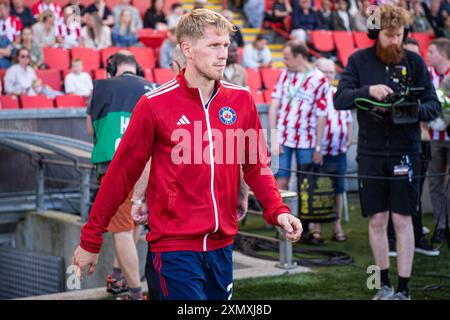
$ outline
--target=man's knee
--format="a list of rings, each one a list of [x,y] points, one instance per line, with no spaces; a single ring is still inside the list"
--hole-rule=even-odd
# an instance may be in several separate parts
[[[370,215],[369,222],[369,226],[373,231],[378,232],[385,232],[387,228],[388,222],[388,216],[387,212],[381,212],[383,213],[378,213],[371,216]]]
[[[112,233],[112,234],[114,241],[120,240],[121,241],[128,239],[134,240],[134,229],[128,231],[116,232]]]
[[[407,231],[408,230],[412,230],[412,218],[411,216],[407,216],[394,213],[392,216],[393,223],[396,231],[402,233]]]

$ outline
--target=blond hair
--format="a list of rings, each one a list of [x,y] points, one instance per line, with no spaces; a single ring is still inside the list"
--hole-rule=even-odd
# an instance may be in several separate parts
[[[215,28],[217,32],[230,34],[236,31],[235,26],[231,23],[224,17],[220,14],[208,9],[196,9],[184,15],[178,23],[176,27],[175,34],[179,44],[187,39],[193,40],[197,40],[203,36],[206,27],[211,26]]]
[[[409,12],[403,8],[397,6],[391,5],[384,5],[380,7],[380,15],[381,29],[386,29],[392,33],[399,29],[402,25],[406,28],[410,26],[413,21]]]

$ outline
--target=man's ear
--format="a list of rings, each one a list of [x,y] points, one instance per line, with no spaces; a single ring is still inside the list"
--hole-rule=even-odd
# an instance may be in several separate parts
[[[192,47],[190,43],[186,41],[182,41],[180,45],[181,50],[186,58],[187,59],[192,58]]]

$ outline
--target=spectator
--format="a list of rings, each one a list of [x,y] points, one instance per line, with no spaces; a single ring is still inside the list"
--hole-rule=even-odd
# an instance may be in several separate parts
[[[81,32],[81,36],[80,43],[82,47],[89,48],[97,50],[103,49],[111,46],[111,32],[109,26],[103,25],[100,17],[97,13],[93,12],[94,13],[86,13],[86,25],[82,28]]]
[[[176,45],[173,52],[173,60],[170,66],[171,69],[175,77],[176,76],[177,76],[184,67],[185,69],[186,63],[186,59],[179,45]]]
[[[236,44],[232,42],[228,49],[228,57],[226,63],[226,67],[224,71],[223,78],[224,81],[240,86],[245,87],[247,83],[247,79],[246,70],[242,66],[238,64],[238,48]]]
[[[93,88],[93,83],[91,77],[88,73],[83,71],[83,62],[79,59],[73,59],[71,63],[71,72],[66,75],[64,82],[65,94],[72,94],[81,96],[85,97],[89,97],[91,95]]]
[[[118,22],[112,31],[112,41],[114,46],[122,47],[126,47],[135,46],[138,42],[138,38],[135,27],[133,23],[131,10],[124,9],[120,15]]]
[[[11,15],[17,17],[21,20],[23,28],[24,27],[31,27],[36,21],[36,19],[34,18],[32,10],[28,7],[24,5],[24,0],[12,0],[11,3],[12,3],[11,10]]]
[[[173,52],[177,44],[177,41],[175,33],[175,27],[174,27],[170,29],[169,28],[168,37],[162,44],[160,50],[159,64],[161,68],[170,68],[171,64],[173,60]]]
[[[176,26],[184,14],[184,10],[181,4],[179,3],[174,3],[171,8],[171,13],[167,18],[167,24],[170,29],[171,27],[172,26]]]
[[[443,18],[442,13],[447,11],[442,11],[441,8],[441,0],[432,0],[430,1],[430,5],[429,7],[425,4],[427,3],[422,2],[422,7],[425,13],[427,19],[433,29],[434,32],[436,37],[442,37],[443,35],[442,29],[443,27]]]
[[[84,12],[86,8],[81,2],[81,0],[69,0],[69,1],[63,8],[63,12],[66,7],[73,7],[75,11],[76,10],[76,14],[82,15]],[[76,9],[75,8],[76,6]]]
[[[19,42],[17,49],[26,48],[30,53],[30,66],[37,68],[41,68],[43,65],[44,59],[42,47],[33,39],[33,33],[32,29],[28,27],[24,27],[21,31],[20,35]]]
[[[253,43],[245,46],[243,52],[243,59],[242,63],[243,67],[248,68],[253,68],[255,69],[265,67],[270,67],[272,58],[270,50],[267,46],[267,40],[262,34],[258,34],[255,39]]]
[[[34,41],[39,44],[43,47],[53,47],[61,44],[62,40],[58,35],[58,30],[56,26],[56,19],[54,14],[49,10],[42,12],[39,17],[39,22],[32,26]]]
[[[280,26],[284,26],[284,19],[291,14],[292,10],[292,8],[289,0],[276,0],[272,5],[270,9],[266,13],[265,20],[266,20],[273,23],[279,24]]]
[[[26,95],[30,89],[32,85],[33,80],[36,79],[36,74],[34,70],[30,65],[30,54],[29,50],[25,48],[20,48],[22,49],[16,51],[15,58],[15,64],[10,67],[6,72],[4,80],[6,94],[19,96],[22,95]]]
[[[300,29],[307,30],[314,30],[320,28],[320,21],[317,13],[313,10],[312,5],[310,0],[299,0],[297,1],[293,1],[292,22],[292,30]]]
[[[159,30],[163,30],[167,29],[167,23],[163,9],[164,4],[163,0],[152,0],[152,3],[149,9],[145,12],[144,19],[144,28],[149,28]]]
[[[89,14],[95,13],[100,17],[102,24],[109,27],[113,27],[114,25],[114,19],[113,14],[109,7],[106,5],[105,0],[95,0],[95,2],[87,7],[83,15],[86,21],[87,19],[86,13],[87,14],[91,13]]]
[[[239,27],[233,24],[236,30],[231,36],[231,42],[235,42],[239,48],[244,46],[244,42],[242,34]],[[233,12],[229,10],[223,10],[222,14],[229,22],[233,23]]]
[[[361,0],[363,1],[358,1],[358,8],[359,8],[356,14],[352,18],[355,32],[356,31],[360,31],[367,32],[367,20],[369,15],[368,10],[369,6],[371,5],[371,1],[369,0]]]
[[[10,67],[11,65],[11,59],[14,53],[14,49],[13,45],[6,35],[0,35],[0,69],[6,69]]]
[[[20,19],[14,16],[10,16],[10,7],[8,2],[4,0],[0,1],[0,35],[6,35],[11,42],[15,42],[18,38],[22,27],[22,23]]]
[[[336,9],[334,13],[332,14],[333,18],[333,24],[334,30],[348,31],[352,31],[354,29],[353,22],[350,15],[348,11],[350,6],[350,4],[349,0],[338,0],[336,4]]]
[[[326,95],[327,106],[326,113],[326,124],[323,133],[322,145],[323,165],[323,172],[330,174],[336,174],[342,176],[346,174],[346,168],[347,164],[346,157],[346,153],[351,144],[352,134],[352,118],[351,111],[347,110],[335,110],[333,102],[333,96],[336,91],[336,87],[331,86]],[[345,186],[345,178],[337,177],[335,186],[337,219],[333,225],[333,232],[332,241],[342,242],[348,240],[344,232],[341,224],[343,209]],[[330,83],[334,81],[336,73],[334,61],[328,59],[320,58],[316,63],[317,68],[322,72]],[[311,225],[312,234],[316,234],[316,238],[320,243],[321,226],[318,222]]]
[[[59,23],[60,22],[62,10],[60,6],[52,1],[53,0],[42,0],[38,2],[32,7],[32,11],[35,18],[38,19],[41,14],[46,11],[51,11],[54,15],[57,23]]]
[[[72,6],[66,6],[63,10],[63,23],[58,26],[58,36],[62,39],[63,43],[62,44],[65,49],[70,49],[73,47],[78,47],[80,43],[81,31],[81,26],[80,22],[78,18],[78,14],[75,10],[76,7]]]
[[[265,1],[263,0],[247,0],[244,6],[244,12],[247,18],[247,21],[252,28],[260,28],[263,22],[264,18],[264,11]]]
[[[332,17],[333,19],[332,12],[332,5],[330,0],[323,0],[321,6],[320,10],[317,12],[318,14],[319,19],[320,23],[320,29],[329,30],[333,30],[333,22]]]
[[[420,2],[415,2],[412,6],[412,13],[413,23],[411,26],[411,30],[414,32],[425,32],[433,34],[434,33],[432,28],[425,15],[425,13],[422,7]]]
[[[445,17],[444,22],[444,26],[443,31],[444,37],[447,37],[445,38],[450,39],[450,15],[449,15]]]
[[[131,13],[132,19],[132,26],[133,26],[135,30],[141,29],[143,27],[143,23],[138,9],[134,6],[130,4],[131,0],[120,0],[120,3],[116,5],[113,9],[114,20],[115,22],[115,26],[118,26],[119,21],[123,10],[127,9]]]
[[[48,85],[43,83],[42,79],[37,78],[32,81],[32,85],[31,87],[28,91],[27,95],[32,96],[44,95],[45,96],[51,99],[53,99],[57,96],[63,95],[63,92],[56,90],[52,88]]]

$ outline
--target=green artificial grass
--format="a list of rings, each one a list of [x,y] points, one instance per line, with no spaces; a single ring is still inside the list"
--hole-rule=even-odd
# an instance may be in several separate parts
[[[300,274],[238,280],[234,281],[233,299],[277,299],[314,300],[371,299],[376,292],[367,288],[367,280],[370,275],[366,271],[368,266],[374,264],[368,240],[367,220],[361,216],[358,199],[353,195],[349,195],[349,223],[343,223],[343,227],[348,238],[347,242],[338,243],[330,241],[332,234],[331,224],[323,224],[322,229],[322,236],[327,242],[323,245],[318,245],[295,244],[306,249],[336,250],[349,254],[354,260],[353,264],[344,266],[312,267],[313,272]],[[430,257],[415,253],[412,279],[410,283],[412,299],[450,299],[450,249],[446,246],[441,248],[439,257]],[[275,229],[266,227],[262,216],[249,215],[240,227],[240,231],[273,237],[276,233]],[[391,258],[391,280],[396,287],[396,258]],[[425,214],[423,224],[433,231],[434,223],[431,215]],[[430,240],[431,235],[426,236]]]

